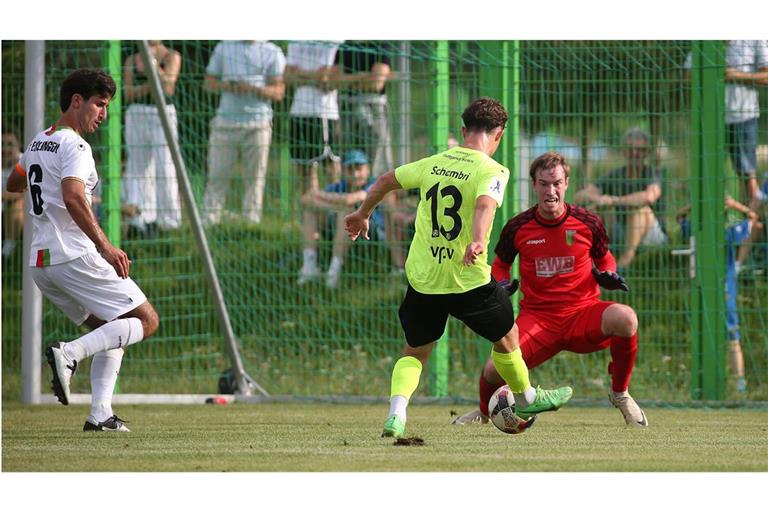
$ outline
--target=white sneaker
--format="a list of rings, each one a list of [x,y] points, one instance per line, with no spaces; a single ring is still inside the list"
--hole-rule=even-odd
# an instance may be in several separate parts
[[[618,393],[611,390],[609,393],[609,400],[613,406],[619,409],[622,413],[625,419],[627,425],[640,428],[647,427],[648,423],[647,419],[642,409],[637,404],[627,391]]]
[[[66,356],[63,349],[63,343],[57,343],[48,347],[46,351],[46,358],[52,370],[53,378],[52,383],[54,394],[63,405],[68,405],[70,398],[70,381],[77,368],[77,362]]]
[[[315,266],[303,265],[299,272],[299,277],[297,281],[297,285],[302,286],[313,280],[317,279],[320,275],[320,270]]]
[[[340,271],[334,272],[329,269],[326,275],[325,283],[327,288],[332,289],[336,289],[338,286],[340,280],[340,276],[341,272]]]
[[[125,432],[131,432],[124,424],[125,421],[114,415],[101,422],[96,421],[94,417],[89,415],[83,427],[83,431],[102,431]]]
[[[490,422],[490,419],[482,413],[479,409],[475,409],[463,415],[458,417],[452,421],[452,424],[458,425],[475,424],[485,424]]]

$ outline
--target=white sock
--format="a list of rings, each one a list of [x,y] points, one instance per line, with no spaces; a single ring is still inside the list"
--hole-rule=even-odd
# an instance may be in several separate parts
[[[513,393],[515,404],[521,407],[526,407],[533,403],[536,398],[536,389],[530,386],[522,393]]]
[[[391,397],[390,404],[389,416],[394,414],[400,417],[404,422],[406,419],[406,409],[408,404],[408,400],[405,396],[401,395],[396,395]]]
[[[115,386],[121,365],[124,349],[118,348],[101,352],[94,354],[91,364],[91,372],[90,370],[92,399],[91,406],[91,416],[97,423],[104,421],[113,415],[111,404]]]
[[[313,269],[317,267],[317,251],[314,249],[310,249],[308,248],[303,250],[303,256],[304,260],[303,267],[306,269]]]
[[[330,263],[328,271],[329,274],[336,274],[340,273],[343,265],[343,259],[337,256],[333,256]]]
[[[97,353],[130,345],[141,341],[144,335],[141,321],[137,318],[127,318],[111,321],[75,340],[64,344],[63,350],[66,356],[78,362]]]

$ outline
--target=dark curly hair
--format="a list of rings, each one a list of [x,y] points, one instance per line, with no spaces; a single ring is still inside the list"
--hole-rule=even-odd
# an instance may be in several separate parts
[[[480,97],[471,103],[463,112],[462,117],[465,128],[469,131],[480,131],[489,132],[498,127],[504,128],[508,120],[508,115],[501,103],[494,99],[489,97]]]
[[[66,112],[70,106],[73,94],[79,94],[86,100],[95,95],[102,97],[107,97],[111,99],[116,94],[116,85],[111,76],[101,70],[95,69],[78,69],[69,74],[62,83],[60,90],[60,107],[62,112]]]

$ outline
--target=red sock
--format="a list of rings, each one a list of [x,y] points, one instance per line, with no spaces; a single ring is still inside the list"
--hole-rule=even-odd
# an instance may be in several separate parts
[[[504,385],[503,381],[499,384],[493,384],[488,382],[484,377],[484,372],[481,372],[479,383],[479,409],[484,415],[489,416],[488,404],[491,397],[495,391]]]
[[[627,391],[635,362],[638,345],[638,337],[637,333],[630,337],[623,337],[613,336],[610,348],[612,359],[608,366],[608,371],[612,379],[612,391],[617,392]]]

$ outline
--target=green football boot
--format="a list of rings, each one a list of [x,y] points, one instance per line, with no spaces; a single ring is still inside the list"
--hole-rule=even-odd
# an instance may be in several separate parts
[[[533,403],[526,407],[521,407],[517,406],[515,410],[516,414],[521,418],[525,420],[538,413],[557,410],[568,402],[571,398],[573,394],[572,388],[567,386],[552,390],[545,390],[537,386],[536,391],[536,397]]]
[[[390,437],[399,438],[403,436],[405,432],[405,423],[398,415],[392,414],[394,415],[389,416],[385,422],[383,431],[381,437]]]

